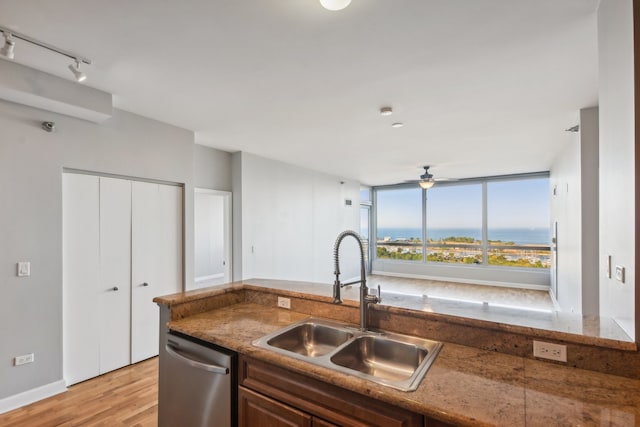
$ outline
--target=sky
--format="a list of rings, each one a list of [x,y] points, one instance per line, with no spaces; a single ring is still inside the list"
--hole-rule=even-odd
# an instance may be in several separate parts
[[[548,178],[537,178],[509,181],[496,181],[487,183],[487,213],[489,229],[508,228],[539,228],[550,227],[550,194]],[[427,228],[480,228],[482,224],[482,184],[473,184],[441,186],[436,185],[427,191]],[[381,228],[420,228],[422,223],[421,213],[422,207],[420,187],[397,190],[380,190],[377,195],[378,210],[377,225]]]

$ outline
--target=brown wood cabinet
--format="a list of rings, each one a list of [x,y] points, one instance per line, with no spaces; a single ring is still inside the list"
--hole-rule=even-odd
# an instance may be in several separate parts
[[[239,422],[239,427],[312,427],[312,418],[310,415],[262,395],[240,386],[238,390]]]
[[[274,426],[302,426],[325,427],[335,426],[356,427],[424,427],[425,419],[422,415],[307,377],[270,364],[241,355],[239,365],[239,427]]]

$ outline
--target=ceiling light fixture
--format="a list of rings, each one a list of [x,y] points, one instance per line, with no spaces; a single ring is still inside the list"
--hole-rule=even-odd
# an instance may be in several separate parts
[[[0,26],[0,30],[3,34],[5,39],[5,44],[0,50],[0,54],[9,59],[14,59],[14,54],[15,42],[13,39],[19,39],[54,52],[72,59],[76,62],[72,64],[68,67],[73,73],[75,78],[78,82],[82,82],[86,80],[86,76],[79,68],[81,62],[85,64],[90,65],[92,61],[87,58],[30,37],[16,32],[6,27]]]
[[[87,77],[80,69],[80,63],[77,59],[74,66],[74,64],[70,64],[68,67],[73,74],[76,80],[76,81],[81,82],[85,81]]]
[[[9,59],[13,59],[14,58],[14,54],[15,42],[12,37],[12,33],[8,32],[3,32],[5,42],[4,46],[0,49],[0,54],[5,57]]]
[[[389,116],[393,114],[393,112],[392,107],[382,107],[380,110],[380,114],[383,116]]]
[[[347,7],[351,2],[351,0],[319,0],[322,6],[326,9],[332,11],[338,11],[343,9]]]
[[[419,184],[421,188],[427,190],[431,188],[435,183],[435,181],[432,174],[429,173],[429,167],[431,166],[424,166],[425,172],[424,174],[420,176],[420,179]]]

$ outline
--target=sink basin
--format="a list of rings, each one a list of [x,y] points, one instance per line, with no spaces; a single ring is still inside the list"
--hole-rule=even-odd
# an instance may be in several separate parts
[[[266,341],[268,345],[309,357],[316,357],[324,355],[332,351],[353,337],[353,334],[343,329],[313,322],[305,322],[287,330]]]
[[[352,375],[404,391],[411,391],[416,389],[442,347],[442,343],[408,335],[375,331],[361,331],[357,328],[323,319],[309,318],[272,333],[254,341],[253,345],[337,371]]]
[[[331,361],[340,366],[358,371],[371,376],[385,380],[394,381],[406,381],[411,377],[429,353],[427,349],[415,345],[378,336],[361,336],[351,342],[331,357]]]

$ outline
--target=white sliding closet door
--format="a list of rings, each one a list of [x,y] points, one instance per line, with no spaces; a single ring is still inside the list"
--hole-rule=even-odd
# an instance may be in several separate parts
[[[99,178],[94,176],[64,173],[63,178],[63,334],[63,373],[67,386],[100,375],[100,365],[98,349],[100,340],[100,325],[97,313],[96,293],[98,289],[100,260],[99,247]]]
[[[100,287],[98,291],[100,324],[100,374],[129,365],[131,344],[130,325],[131,301],[131,182],[126,180],[100,177]]]
[[[182,291],[183,215],[183,192],[182,187],[71,173],[63,173],[63,356],[64,378],[70,385],[157,355],[159,350],[158,307],[152,300],[158,296]]]
[[[159,347],[158,324],[159,313],[157,305],[152,301],[155,296],[179,292],[182,288],[182,187],[140,182],[133,182],[132,195],[132,302],[131,327],[132,339],[131,362],[135,363],[158,354]]]

